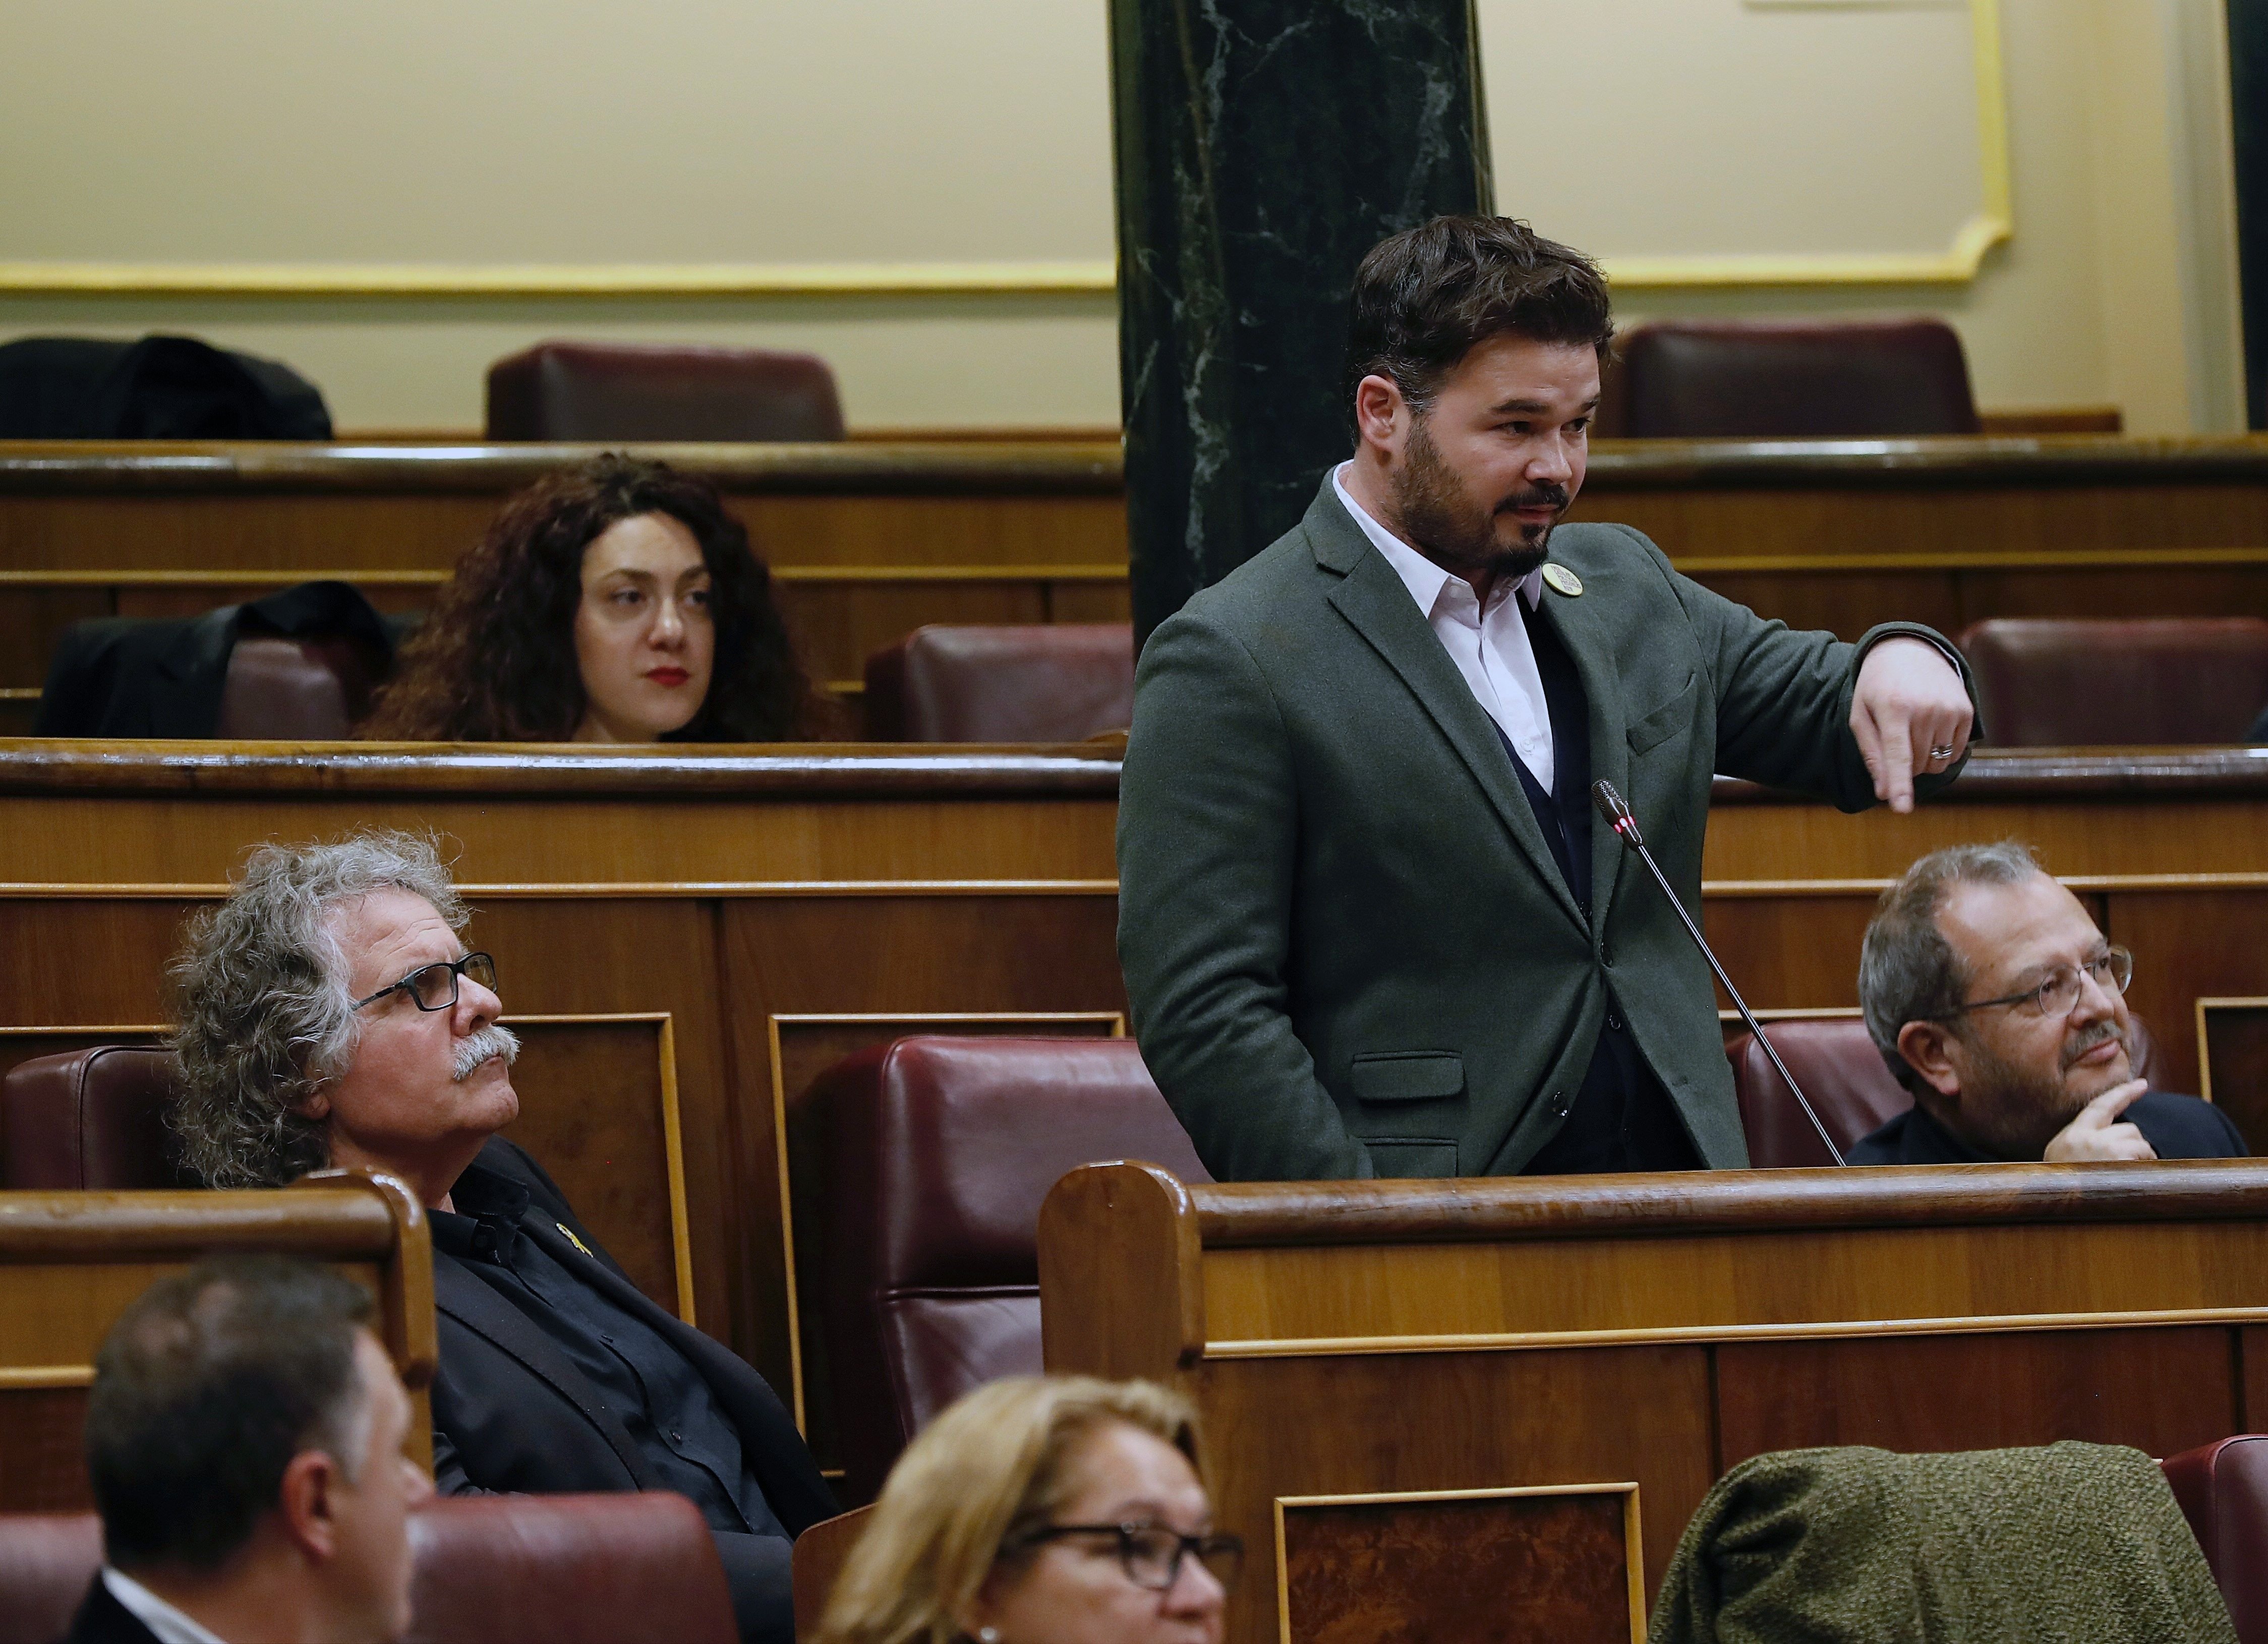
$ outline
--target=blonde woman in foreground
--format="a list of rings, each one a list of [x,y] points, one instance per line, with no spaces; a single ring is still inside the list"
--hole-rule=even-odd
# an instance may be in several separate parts
[[[1074,1377],[1019,1377],[990,1383],[959,1400],[916,1438],[890,1473],[868,1525],[846,1563],[826,1614],[819,1644],[1219,1644],[1226,1594],[1241,1560],[1241,1542],[1215,1531],[1201,1473],[1194,1412],[1182,1397],[1151,1383]]]

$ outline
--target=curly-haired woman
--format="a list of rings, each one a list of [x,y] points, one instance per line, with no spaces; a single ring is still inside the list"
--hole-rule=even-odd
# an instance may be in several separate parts
[[[712,483],[661,463],[609,453],[548,476],[506,502],[482,540],[461,558],[433,610],[404,647],[400,667],[359,732],[370,740],[470,741],[747,742],[806,739],[823,733],[827,704],[805,676],[772,595],[770,573]]]

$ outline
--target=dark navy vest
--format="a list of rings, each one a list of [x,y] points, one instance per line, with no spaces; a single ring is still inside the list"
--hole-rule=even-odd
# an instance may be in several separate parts
[[[1562,1128],[1524,1168],[1523,1174],[1545,1175],[1697,1168],[1702,1164],[1668,1096],[1630,1036],[1609,984],[1609,1008],[1587,1068]],[[1554,784],[1547,791],[1520,757],[1499,726],[1495,728],[1562,879],[1587,919],[1592,918],[1592,849],[1588,704],[1579,670],[1553,627],[1516,589],[1511,595],[1525,623],[1543,687],[1554,747]],[[1521,1008],[1517,999],[1506,1001],[1509,1009]]]

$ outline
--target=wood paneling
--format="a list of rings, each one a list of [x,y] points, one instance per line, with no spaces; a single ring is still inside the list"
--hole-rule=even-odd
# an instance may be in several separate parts
[[[372,1289],[380,1304],[377,1331],[413,1394],[416,1415],[408,1449],[420,1464],[430,1464],[431,1431],[425,1390],[434,1370],[436,1345],[430,1250],[422,1213],[396,1186],[342,1175],[332,1180],[279,1191],[231,1193],[0,1193],[0,1511],[81,1509],[91,1504],[78,1444],[86,1395],[100,1342],[123,1309],[154,1280],[208,1253],[234,1250],[297,1254],[332,1263]]]
[[[0,1389],[0,1512],[81,1512],[93,1505],[83,1448],[86,1393],[81,1389]]]
[[[1277,1502],[1282,1637],[1320,1644],[1427,1644],[1447,1639],[1498,1644],[1546,1638],[1569,1644],[1639,1644],[1645,1634],[1632,1487],[1282,1499]]]
[[[1220,1523],[1257,1546],[1278,1498],[1636,1481],[1643,1505],[1646,1585],[1657,1584],[1686,1520],[1723,1469],[1765,1449],[1854,1441],[1919,1451],[2080,1440],[2133,1444],[2161,1456],[2241,1429],[2259,1406],[2257,1344],[2268,1309],[2268,1164],[2235,1161],[2162,1165],[1799,1171],[1488,1182],[1182,1185],[1151,1166],[1090,1166],[1059,1183],[1041,1216],[1042,1287],[1049,1369],[1167,1379],[1195,1399],[1204,1422]],[[1256,1570],[1232,1603],[1231,1639],[1273,1639],[1273,1570]],[[1124,1323],[1127,1297],[1142,1297],[1143,1328]]]
[[[2221,1106],[2249,1139],[2257,1137],[2268,1143],[2268,998],[2198,999],[2196,1008],[2200,1064],[2199,1091]]]
[[[211,897],[254,841],[326,837],[368,823],[432,829],[444,837],[476,910],[472,938],[497,955],[507,1007],[517,1015],[668,1014],[674,1040],[696,1317],[792,1396],[797,1379],[778,1147],[781,1097],[802,1091],[823,1059],[867,1036],[848,1016],[907,1022],[956,1014],[1116,1015],[1127,1006],[1116,959],[1115,757],[1107,751],[744,750],[697,755],[526,749],[406,753],[389,749],[30,745],[0,748],[0,829],[11,844],[0,903],[0,1026],[154,1023],[166,1018],[162,972],[185,915]],[[1903,818],[1770,800],[1728,787],[1711,818],[1705,912],[1729,965],[1759,1009],[1847,1006],[1854,1001],[1858,934],[1880,885],[1923,851],[1957,840],[2022,834],[2098,903],[2110,932],[2140,955],[2135,999],[2174,1057],[2174,1080],[2194,1076],[2191,999],[2266,993],[2254,903],[2268,893],[2268,837],[2257,776],[2234,753],[2112,758],[1981,755],[1954,799]],[[648,1113],[652,1064],[625,1038],[590,1062],[596,1079],[526,1063],[518,1083],[533,1124],[561,1091],[608,1087],[623,1112]],[[646,1192],[602,1173],[570,1185],[580,1207],[608,1221]],[[660,1221],[644,1206],[642,1234],[608,1232],[659,1282]],[[537,1148],[620,1161],[630,1139],[602,1128]],[[1614,1273],[1569,1269],[1565,1286],[1612,1295]],[[1493,1272],[1474,1280],[1486,1294],[1518,1280]],[[637,1172],[652,1180],[652,1130]]]
[[[2202,1328],[1726,1345],[1716,1353],[1723,1466],[1769,1451],[1822,1446],[1866,1445],[1903,1452],[1977,1449],[2072,1440],[2131,1446],[2155,1456],[2171,1456],[2243,1429],[2228,1330]],[[2130,1389],[2167,1389],[2163,1397],[2138,1397]]]
[[[2117,888],[2109,892],[2106,935],[2136,953],[2135,975],[2126,997],[2157,1028],[2167,1088],[2191,1093],[2201,1088],[2197,1041],[2182,1028],[2196,1021],[2195,1002],[2198,998],[2268,995],[2268,942],[2261,937],[2268,913],[2268,881],[2247,888],[2230,887],[2203,895],[2177,888]],[[2233,1110],[2257,1114],[2261,1096],[2237,1091],[2224,1094]],[[2268,1124],[2246,1132],[2255,1147],[2268,1147]]]
[[[1704,1349],[1629,1348],[1586,1353],[1389,1354],[1240,1361],[1207,1360],[1173,1379],[1199,1404],[1218,1524],[1246,1539],[1246,1577],[1232,1598],[1230,1638],[1242,1641],[1276,1639],[1277,1576],[1272,1547],[1273,1504],[1278,1498],[1380,1492],[1432,1492],[1631,1481],[1638,1484],[1647,1590],[1659,1581],[1685,1522],[1711,1484],[1709,1359]],[[1088,1364],[1049,1355],[1051,1371]],[[1057,1306],[1043,1282],[1043,1309]]]
[[[1601,442],[1572,518],[1625,522],[1648,534],[1689,575],[1765,615],[1851,637],[1889,618],[1925,621],[1949,633],[1984,616],[2065,614],[2206,615],[2268,608],[2268,445],[2257,439],[2173,441],[2070,438],[1842,442]],[[127,586],[133,572],[350,577],[388,607],[423,603],[431,586],[383,583],[383,578],[443,573],[481,534],[504,495],[596,447],[429,447],[0,445],[0,688],[36,686],[59,628],[86,615],[181,614],[239,598],[243,589]],[[782,596],[815,677],[854,681],[865,656],[924,623],[1125,621],[1128,609],[1121,468],[1116,441],[955,440],[800,446],[653,447],[717,478],[762,554],[782,575]],[[9,586],[24,572],[70,572],[86,584]]]
[[[217,776],[171,795],[124,793],[0,796],[17,890],[0,890],[0,995],[9,1026],[150,1023],[167,1019],[162,975],[185,917],[215,894],[253,842],[328,837],[371,823],[432,830],[445,838],[476,911],[468,938],[495,955],[512,1015],[667,1014],[674,1040],[696,1317],[792,1396],[794,1387],[770,1026],[779,1017],[1089,1013],[1112,1019],[1126,1008],[1116,960],[1111,825],[1110,761],[1020,754],[1001,760],[928,754],[864,761],[831,778],[824,756],[792,754],[750,778],[741,763],[563,758],[547,783],[517,787],[545,757],[525,753],[457,766],[422,755],[408,776],[364,791],[355,775],[385,756],[342,748],[299,770],[299,786],[231,788]],[[668,1301],[666,1205],[650,1198],[658,1182],[652,1028],[589,1031],[608,1040],[586,1056],[534,1051],[516,1076],[526,1127],[559,1127],[531,1144],[625,1262]],[[900,779],[908,770],[942,773],[931,797]],[[121,882],[186,888],[117,896]],[[804,1045],[793,1070],[807,1084],[811,1053]]]

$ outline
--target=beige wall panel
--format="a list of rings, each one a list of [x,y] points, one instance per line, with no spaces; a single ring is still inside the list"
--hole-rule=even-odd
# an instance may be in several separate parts
[[[917,262],[1108,260],[1112,240],[1105,7],[1036,0],[862,0],[797,8],[782,0],[666,0],[630,24],[588,0],[293,6],[272,0],[180,9],[154,0],[24,0],[0,60],[0,260]],[[1500,208],[1610,256],[1939,249],[1977,203],[1976,100],[1953,48],[1969,25],[1960,0],[1782,7],[1730,0],[1479,0]],[[1624,289],[1623,315],[1921,310],[1946,316],[1965,338],[1980,401],[1990,408],[2122,403],[2136,432],[2233,426],[2233,278],[2219,139],[2226,96],[2195,18],[2177,0],[1999,0],[2015,234],[1965,284]],[[909,299],[0,298],[0,337],[55,332],[126,336],[173,329],[290,360],[322,385],[342,430],[476,428],[488,363],[549,335],[812,348],[835,363],[853,426],[1099,425],[1117,417],[1115,301],[1104,294]]]

